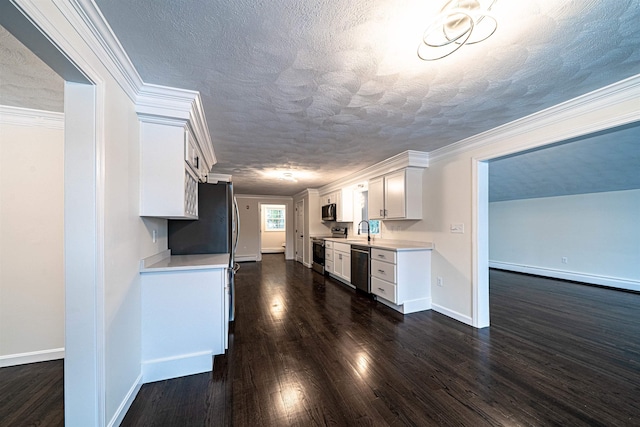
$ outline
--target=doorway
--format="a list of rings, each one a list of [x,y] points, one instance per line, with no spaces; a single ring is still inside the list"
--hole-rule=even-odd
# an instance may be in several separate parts
[[[553,278],[637,291],[638,281],[636,264],[623,261],[637,253],[640,230],[629,206],[637,205],[640,188],[640,177],[637,173],[637,159],[640,155],[637,139],[640,135],[640,121],[521,151],[474,161],[475,192],[474,197],[474,226],[477,231],[474,252],[474,322],[480,327],[489,326],[489,267]],[[592,242],[601,242],[596,251]]]
[[[295,259],[297,262],[304,263],[304,258],[305,253],[304,248],[304,218],[305,220],[304,211],[304,198],[296,203],[295,208],[295,225],[294,223],[295,231]]]
[[[94,81],[86,71],[92,68],[74,51],[72,55],[66,55],[64,47],[54,46],[56,40],[66,43],[57,31],[55,21],[62,16],[48,16],[47,20],[35,19],[27,12],[22,12],[11,2],[0,2],[0,24],[52,69],[64,79],[64,150],[64,293],[65,297],[64,312],[64,382],[65,420],[68,425],[88,425],[99,419],[100,425],[104,423],[105,400],[104,339],[103,245],[104,239],[102,202],[104,191],[104,185],[100,162],[104,149],[97,130],[102,128],[101,118],[97,113],[97,106],[104,95],[97,91]],[[68,58],[74,56],[77,62],[73,63]],[[36,7],[33,13],[41,12]]]
[[[286,218],[287,214],[286,209],[286,205],[282,204],[260,204],[260,254],[269,253],[285,253],[286,249],[286,227],[287,229]]]

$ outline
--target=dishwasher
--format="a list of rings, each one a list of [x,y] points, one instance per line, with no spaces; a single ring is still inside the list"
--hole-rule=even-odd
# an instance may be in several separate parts
[[[351,284],[355,286],[357,290],[360,290],[367,293],[370,293],[370,246],[365,246],[351,245]]]

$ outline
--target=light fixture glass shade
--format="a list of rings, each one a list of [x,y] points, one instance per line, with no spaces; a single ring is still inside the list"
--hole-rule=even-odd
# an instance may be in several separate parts
[[[476,0],[449,0],[445,4],[438,15],[425,30],[422,42],[418,47],[417,53],[420,59],[432,61],[443,58],[450,55],[464,45],[477,43],[490,37],[497,30],[497,21],[490,13],[491,9],[497,0],[480,1]]]

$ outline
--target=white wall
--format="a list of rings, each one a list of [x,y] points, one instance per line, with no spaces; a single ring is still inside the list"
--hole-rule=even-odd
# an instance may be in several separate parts
[[[257,261],[261,259],[260,235],[261,217],[260,204],[278,204],[286,206],[286,244],[285,259],[294,259],[293,238],[294,234],[293,229],[293,225],[294,221],[293,217],[294,211],[292,198],[288,197],[261,195],[247,195],[237,194],[236,198],[238,205],[240,221],[240,231],[236,253],[236,261]]]
[[[286,244],[286,231],[270,231],[266,229],[266,208],[286,208],[286,205],[272,205],[262,204],[261,221],[261,253],[276,253],[286,251],[282,244]],[[285,217],[285,227],[288,225]]]
[[[564,277],[596,284],[616,286],[640,291],[640,190],[623,191],[496,202],[489,204],[490,260],[492,266],[556,277]],[[567,263],[562,262],[563,257],[567,258]]]
[[[115,57],[103,52],[90,27],[82,22],[84,15],[66,3],[49,0],[34,2],[18,0],[28,16],[96,85],[88,91],[68,82],[65,86],[65,110],[79,114],[86,126],[76,126],[73,114],[65,114],[65,156],[78,156],[72,164],[65,164],[65,239],[66,289],[65,421],[70,425],[97,425],[118,424],[139,387],[140,373],[140,309],[139,260],[167,249],[166,220],[144,220],[139,217],[139,126],[134,103],[135,95],[118,67],[109,62]],[[154,228],[160,233],[157,242],[152,243],[151,234]],[[91,9],[93,2],[82,2],[77,6]],[[68,106],[67,99],[77,99]],[[83,98],[83,93],[94,93]],[[90,15],[96,18],[95,10]]]
[[[64,357],[64,282],[63,259],[63,157],[64,139],[62,114],[12,108],[0,107],[0,367]],[[11,117],[19,117],[22,123],[18,125]]]

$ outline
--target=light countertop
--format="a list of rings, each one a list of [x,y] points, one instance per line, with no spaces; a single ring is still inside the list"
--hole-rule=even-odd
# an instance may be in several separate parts
[[[141,260],[140,269],[140,273],[171,271],[209,269],[228,268],[230,254],[212,254],[190,255],[171,255],[170,250],[168,250]]]
[[[324,240],[355,245],[368,246],[372,248],[384,249],[398,251],[429,250],[433,250],[433,243],[429,242],[421,242],[405,241],[386,239],[376,239],[367,244],[367,239],[358,239],[326,238]]]

